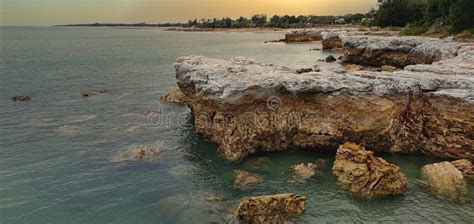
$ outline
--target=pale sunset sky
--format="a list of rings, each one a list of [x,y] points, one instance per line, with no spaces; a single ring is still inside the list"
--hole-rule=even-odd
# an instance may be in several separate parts
[[[364,13],[377,5],[377,0],[0,0],[0,25],[45,25],[79,23],[107,22],[116,23],[121,22],[125,23],[144,22],[152,23],[167,22],[185,22],[189,19],[196,18],[228,17],[235,18],[239,16],[249,16],[259,13],[263,13],[270,16],[275,14],[282,15],[341,15],[351,13]]]

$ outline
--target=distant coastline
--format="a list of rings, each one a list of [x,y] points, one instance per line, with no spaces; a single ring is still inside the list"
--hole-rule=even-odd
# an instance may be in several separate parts
[[[186,24],[180,23],[161,23],[157,24],[143,23],[92,23],[88,24],[67,24],[53,25],[53,27],[169,27],[182,27],[186,26]]]

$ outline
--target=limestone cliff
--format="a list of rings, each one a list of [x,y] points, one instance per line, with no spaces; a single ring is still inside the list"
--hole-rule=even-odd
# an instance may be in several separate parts
[[[435,52],[439,61],[430,65],[411,65],[400,71],[392,72],[379,72],[359,71],[346,73],[338,70],[327,70],[298,74],[292,69],[263,64],[246,58],[236,57],[229,61],[198,56],[181,57],[175,65],[178,85],[189,100],[188,104],[194,114],[197,132],[218,144],[220,153],[230,160],[237,160],[259,151],[281,151],[291,149],[324,150],[336,150],[339,144],[346,141],[352,141],[369,148],[387,152],[420,153],[440,157],[474,159],[474,74],[473,70],[474,58],[473,46],[440,41],[429,45],[418,45],[409,52]],[[364,36],[343,37],[344,48],[353,43],[370,46],[379,45]],[[407,39],[399,43],[412,43]],[[388,47],[387,52],[393,51]],[[368,51],[366,46],[364,52]]]

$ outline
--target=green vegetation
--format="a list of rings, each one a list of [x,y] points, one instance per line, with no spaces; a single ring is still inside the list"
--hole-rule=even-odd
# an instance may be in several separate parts
[[[379,9],[375,14],[375,18],[372,25],[383,27],[396,26],[402,27],[407,26],[401,34],[408,35],[419,35],[423,33],[432,34],[458,33],[470,28],[474,28],[474,0],[392,0],[381,5]]]
[[[312,15],[308,16],[292,16],[286,15],[282,16],[276,15],[269,17],[263,14],[259,14],[255,15],[250,18],[242,17],[234,20],[227,17],[220,19],[215,18],[209,19],[204,18],[199,20],[196,19],[188,21],[187,25],[188,27],[209,28],[251,28],[260,27],[283,28],[300,28],[311,27],[320,25],[341,24],[361,24],[364,18],[370,18],[369,14],[374,12],[372,11],[366,14],[352,14],[341,16],[316,16]]]

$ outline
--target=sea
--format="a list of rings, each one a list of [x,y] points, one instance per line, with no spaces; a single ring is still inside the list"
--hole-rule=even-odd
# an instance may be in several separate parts
[[[474,223],[474,196],[462,204],[432,194],[420,179],[421,166],[442,160],[419,155],[377,154],[390,162],[397,164],[408,177],[409,189],[405,196],[388,198],[367,199],[348,193],[339,186],[331,171],[335,153],[321,153],[306,151],[294,151],[258,154],[240,162],[228,162],[219,155],[215,144],[196,134],[193,119],[188,108],[177,105],[161,103],[158,98],[177,88],[174,67],[174,63],[180,56],[197,55],[226,59],[236,56],[248,57],[265,63],[297,68],[311,67],[317,65],[324,67],[339,66],[318,61],[330,55],[340,56],[335,52],[310,51],[321,47],[320,43],[302,44],[264,43],[265,41],[284,38],[282,33],[222,32],[175,32],[162,29],[39,27],[0,27],[0,224],[33,223],[98,223],[237,223],[232,214],[239,201],[243,197],[291,192],[303,195],[308,199],[305,212],[294,221],[298,223]],[[325,160],[313,178],[306,180],[297,179],[289,168],[294,164]],[[234,174],[236,170],[250,171],[263,177],[263,183],[252,188],[239,188],[234,185]],[[138,159],[135,155],[141,148],[153,152],[152,158]],[[11,96],[30,95],[33,100],[26,102],[13,102]],[[99,93],[90,97],[82,97],[83,92]],[[470,182],[469,189],[474,193],[474,186]]]

